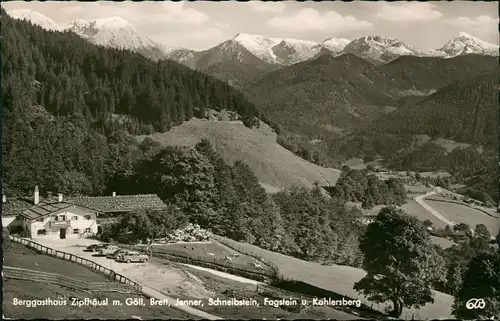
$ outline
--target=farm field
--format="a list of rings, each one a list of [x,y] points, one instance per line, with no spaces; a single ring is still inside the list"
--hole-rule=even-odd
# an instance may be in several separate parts
[[[415,217],[422,221],[429,220],[433,223],[434,228],[445,228],[447,224],[442,221],[435,216],[424,208],[417,202],[412,199],[407,201],[407,203],[403,204],[401,208],[406,211],[407,214]]]
[[[444,249],[446,249],[456,244],[456,243],[452,241],[441,237],[433,236],[431,234],[431,239],[433,243],[434,244],[439,246]]]
[[[482,212],[478,210],[462,205],[454,203],[448,203],[430,200],[427,199],[424,201],[434,208],[450,220],[457,223],[463,223],[468,224],[471,228],[475,228],[476,224],[484,224],[488,229],[491,234],[495,236],[498,234],[500,227],[500,219],[489,216]]]
[[[272,187],[267,189],[276,191],[283,187],[294,185],[310,187],[317,181],[324,185],[334,185],[340,175],[340,171],[335,169],[322,167],[308,162],[290,152],[276,142],[277,135],[268,125],[261,123],[260,128],[249,129],[241,123],[224,121],[208,121],[194,118],[188,121],[166,133],[158,133],[147,136],[137,136],[136,138],[139,142],[148,137],[164,145],[183,146],[194,146],[203,138],[207,138],[212,144],[215,149],[227,163],[232,163],[237,160],[244,160],[254,171],[260,182]]]
[[[412,199],[407,199],[405,204],[399,207],[405,211],[409,215],[415,217],[421,221],[425,221],[426,219],[430,220],[435,228],[443,228],[447,225],[445,223],[429,212],[414,200]],[[371,209],[363,209],[361,210],[364,215],[377,215],[378,213],[385,205],[379,205]]]
[[[3,306],[3,312],[6,318],[21,319],[130,319],[135,315],[145,319],[193,319],[191,315],[170,307],[158,306],[154,307],[147,305],[143,307],[125,306],[111,306],[96,307],[88,306],[77,307],[69,306],[40,306],[32,308],[13,305],[14,298],[27,300],[52,298],[51,299],[76,297],[102,300],[107,297],[110,302],[117,299],[124,303],[126,298],[142,297],[142,295],[134,294],[125,294],[109,292],[93,293],[88,293],[71,289],[54,284],[24,280],[4,279]],[[6,240],[3,244],[4,256],[4,266],[8,266],[61,274],[75,279],[96,282],[105,282],[110,281],[103,276],[75,263],[69,262],[49,256],[37,253],[23,245]]]
[[[265,260],[277,265],[283,277],[288,280],[300,281],[313,286],[355,299],[358,298],[367,305],[371,307],[372,303],[365,298],[361,296],[353,289],[354,283],[358,281],[367,274],[361,269],[339,265],[325,266],[315,263],[301,260],[281,254],[265,250],[249,244],[237,242],[226,238],[224,242],[244,253],[254,253],[260,256]],[[404,310],[403,314],[414,315],[420,319],[451,318],[451,306],[453,302],[453,298],[449,295],[440,292],[434,291],[435,296],[433,304],[428,304],[417,310],[414,309]],[[384,309],[380,305],[379,310]]]
[[[195,243],[176,243],[157,245],[153,245],[153,251],[184,255],[192,257],[201,257],[207,260],[211,260],[215,259],[228,261],[226,262],[242,266],[252,266],[256,259],[244,254],[239,253],[224,245],[216,242],[199,242]],[[261,264],[263,270],[270,270],[270,268]]]

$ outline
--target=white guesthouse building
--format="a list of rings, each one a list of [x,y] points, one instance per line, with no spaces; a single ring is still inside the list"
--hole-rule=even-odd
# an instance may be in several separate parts
[[[94,235],[99,233],[102,225],[113,221],[120,214],[142,208],[160,209],[166,207],[158,196],[153,194],[141,195],[124,195],[116,196],[115,192],[112,196],[90,197],[65,197],[60,192],[57,197],[52,197],[50,191],[45,198],[40,198],[38,187],[35,187],[32,198],[15,198],[9,199],[3,194],[2,219],[3,229],[8,228],[11,233],[18,232],[32,238],[45,238],[64,239]]]

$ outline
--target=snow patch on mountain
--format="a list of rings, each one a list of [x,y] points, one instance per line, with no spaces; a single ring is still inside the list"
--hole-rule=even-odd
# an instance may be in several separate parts
[[[460,32],[459,34],[447,43],[441,48],[435,51],[442,53],[443,56],[448,57],[452,57],[460,55],[469,54],[473,54],[490,55],[495,56],[499,54],[499,46],[494,44],[489,43],[471,35],[464,32]]]
[[[351,40],[343,38],[336,38],[332,37],[325,40],[320,44],[319,45],[335,53],[339,53],[343,50],[344,50],[347,45],[351,42]]]
[[[94,44],[124,49],[135,50],[143,48],[148,48],[157,47],[158,45],[148,38],[138,34],[134,26],[125,20],[119,17],[111,17],[109,18],[94,19],[88,22],[80,19],[72,22],[68,27],[68,30],[72,31],[94,43]]]
[[[287,65],[306,60],[311,58],[320,50],[315,48],[318,44],[318,43],[311,41],[288,38],[273,38],[243,33],[238,33],[232,40],[239,43],[252,54],[268,63],[275,64],[282,64]]]
[[[63,29],[62,27],[51,19],[40,13],[29,9],[16,9],[7,11],[8,15],[15,19],[20,20],[24,20],[29,21],[33,24],[37,25],[47,30],[58,31]]]
[[[343,53],[351,53],[363,58],[373,61],[387,62],[401,56],[408,55],[416,55],[416,51],[411,46],[404,43],[397,39],[379,36],[366,36],[355,39],[344,47]]]

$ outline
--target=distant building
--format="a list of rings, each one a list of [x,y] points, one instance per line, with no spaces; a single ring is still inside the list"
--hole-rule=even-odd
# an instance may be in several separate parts
[[[143,208],[154,209],[161,209],[166,206],[156,194],[133,195],[118,195],[113,192],[113,196],[87,197],[65,197],[60,192],[56,198],[49,193],[46,198],[40,198],[38,187],[35,187],[32,198],[9,198],[3,195],[2,218],[2,225],[10,231],[23,230],[27,236],[32,238],[45,237],[62,239],[96,234],[101,231],[101,226],[115,221],[120,214]]]

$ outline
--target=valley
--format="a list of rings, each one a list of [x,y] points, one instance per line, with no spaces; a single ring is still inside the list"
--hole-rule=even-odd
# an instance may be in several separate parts
[[[283,303],[259,307],[203,306],[164,309],[172,317],[301,319],[305,318],[480,319],[485,315],[463,308],[470,295],[487,300],[489,314],[500,315],[498,299],[490,294],[500,292],[500,283],[495,272],[500,265],[498,100],[499,47],[488,32],[458,25],[463,17],[437,3],[365,3],[381,9],[369,17],[361,8],[352,16],[321,7],[322,3],[226,3],[221,6],[242,6],[231,15],[206,9],[214,3],[184,2],[92,4],[103,10],[97,15],[89,11],[92,5],[11,3],[1,10],[4,33],[2,51],[2,219],[5,237],[17,242],[34,239],[41,244],[85,258],[136,281],[152,296],[200,302],[216,297],[227,299],[246,297],[262,301],[290,296],[308,299],[359,300],[359,306],[319,307],[302,303],[295,309]],[[72,264],[8,243],[9,261],[63,274]],[[117,261],[84,251],[82,247],[103,242],[134,251],[123,255],[140,257],[141,264],[117,256]],[[457,21],[421,18],[406,24],[392,11],[411,8],[446,12]],[[72,292],[59,286],[37,284],[32,280],[10,280],[9,297],[37,288],[51,294]],[[417,37],[408,27],[415,23],[425,30],[427,23],[444,32]],[[7,305],[13,317],[39,317],[39,313]],[[146,318],[157,317],[163,310],[150,308],[141,315]],[[142,317],[132,307],[119,317]],[[453,2],[448,5],[466,8],[475,4]],[[83,309],[82,317],[99,317]],[[345,3],[347,9],[358,3]]]

